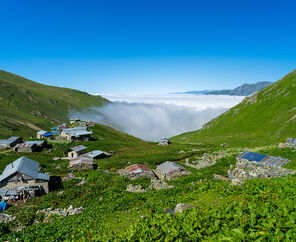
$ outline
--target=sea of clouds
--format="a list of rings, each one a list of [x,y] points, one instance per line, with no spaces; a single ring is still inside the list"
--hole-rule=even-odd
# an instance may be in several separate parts
[[[99,107],[93,107],[92,111],[76,112],[71,112],[71,117],[79,117],[83,119],[95,121],[102,124],[110,126],[124,132],[145,140],[156,141],[164,137],[171,137],[182,133],[200,129],[205,123],[216,117],[224,112],[228,109],[242,101],[244,97],[238,96],[212,95],[169,94],[163,95],[101,95],[112,102]]]

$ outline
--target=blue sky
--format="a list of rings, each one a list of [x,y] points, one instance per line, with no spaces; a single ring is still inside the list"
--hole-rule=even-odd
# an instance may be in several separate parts
[[[0,2],[0,69],[6,70],[45,84],[70,87],[94,93],[162,93],[191,90],[233,88],[246,82],[251,83],[258,81],[275,81],[296,68],[296,40],[295,1],[252,0],[244,1],[172,1],[138,1],[99,1],[72,1],[4,0]]]

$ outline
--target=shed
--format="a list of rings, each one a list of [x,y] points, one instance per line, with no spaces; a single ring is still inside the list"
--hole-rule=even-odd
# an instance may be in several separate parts
[[[271,165],[276,166],[282,166],[287,163],[289,162],[289,160],[284,158],[272,156],[262,154],[258,153],[251,152],[245,151],[236,158],[239,159],[244,159],[250,161],[254,161]]]
[[[42,135],[46,133],[47,133],[47,131],[41,130],[37,132],[37,137],[38,139],[42,138]]]
[[[49,174],[39,173],[39,163],[35,161],[23,156],[6,166],[6,167],[0,177],[0,189],[15,190],[19,189],[23,187],[42,187],[44,192],[47,193],[49,192],[48,183],[50,178]]]
[[[163,138],[159,141],[159,145],[165,146],[170,144],[170,142],[168,138]]]
[[[161,179],[165,179],[169,180],[176,177],[180,177],[181,176],[190,174],[191,172],[185,168],[178,164],[168,161],[165,162],[157,166],[157,169],[154,171],[157,176]]]
[[[87,153],[81,156],[90,158],[94,159],[98,159],[107,158],[111,156],[109,153],[99,150],[94,150],[92,151]]]
[[[86,149],[88,148],[82,145],[78,145],[78,146],[73,147],[68,150],[68,157],[72,158],[77,157],[85,153],[86,153]]]
[[[136,163],[136,164],[126,167],[125,169],[119,170],[119,175],[125,177],[126,177],[132,180],[140,178],[155,178],[155,175],[153,171],[146,165]]]
[[[77,170],[86,169],[93,169],[94,167],[93,163],[93,159],[84,157],[77,157],[72,159],[71,159],[69,163],[69,168],[72,169],[79,169]]]
[[[53,137],[53,133],[52,132],[48,132],[43,130],[37,132],[37,137],[38,139],[45,138],[52,138]]]

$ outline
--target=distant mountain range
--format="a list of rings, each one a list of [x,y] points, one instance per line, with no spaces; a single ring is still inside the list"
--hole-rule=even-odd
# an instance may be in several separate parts
[[[254,84],[248,84],[246,83],[232,90],[231,89],[217,90],[206,90],[198,91],[192,90],[194,91],[181,92],[173,93],[176,94],[186,94],[205,95],[223,95],[242,96],[248,96],[253,94],[263,89],[272,84],[272,82],[258,82]]]

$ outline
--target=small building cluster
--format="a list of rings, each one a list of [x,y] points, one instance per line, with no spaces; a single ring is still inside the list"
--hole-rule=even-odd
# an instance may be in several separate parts
[[[84,169],[93,169],[94,167],[93,160],[111,157],[109,153],[98,150],[94,150],[90,152],[86,153],[87,147],[86,147],[82,145],[78,145],[67,150],[67,155],[70,160],[69,164],[69,168],[71,169],[75,169],[79,170]]]

